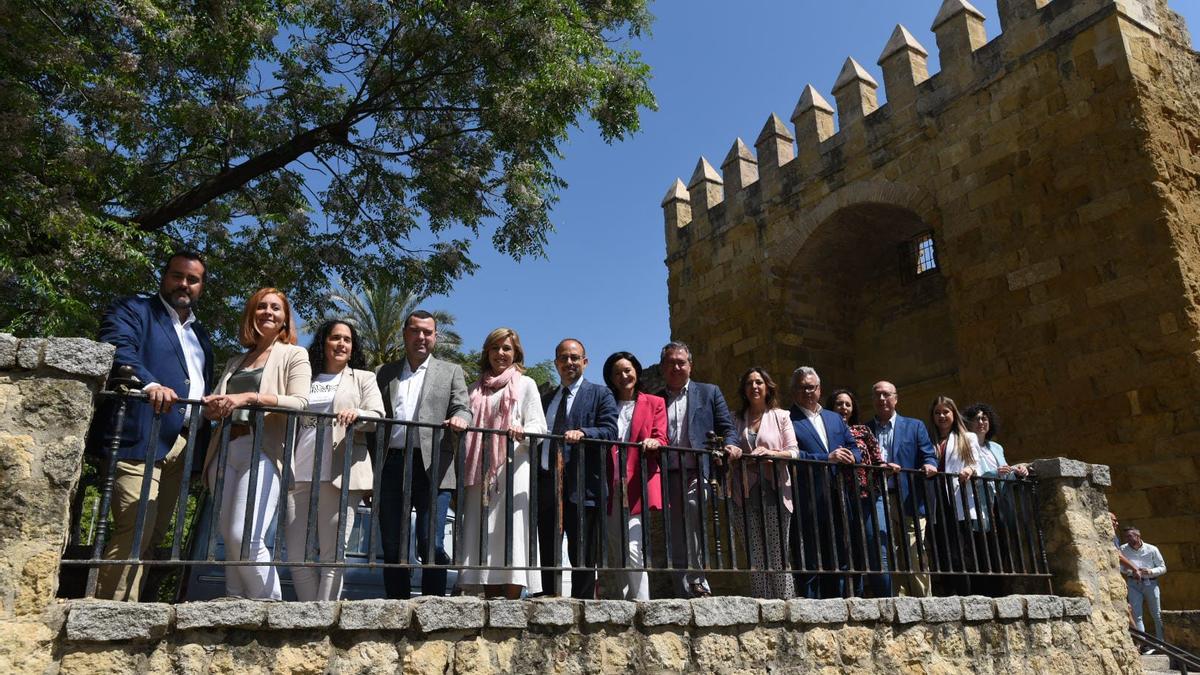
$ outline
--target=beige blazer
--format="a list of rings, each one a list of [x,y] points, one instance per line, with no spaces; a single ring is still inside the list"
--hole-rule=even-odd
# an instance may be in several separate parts
[[[384,417],[384,406],[382,396],[376,381],[375,372],[346,368],[335,394],[333,409],[335,413],[352,408],[358,410],[360,416]],[[349,490],[372,490],[374,474],[365,434],[374,430],[374,423],[357,424],[352,443],[352,453],[349,486]],[[331,473],[333,486],[340,488],[342,484],[342,473],[346,448],[346,427],[335,424],[332,428],[333,445]]]
[[[277,395],[278,401],[277,406],[297,410],[306,409],[311,385],[311,368],[306,349],[295,345],[278,343],[271,350],[264,366],[259,393]],[[286,414],[268,412],[264,417],[263,452],[274,461],[277,470],[282,471],[282,452],[287,425]],[[229,379],[239,368],[245,357],[245,353],[232,357],[228,362],[214,390],[213,394],[225,394]],[[214,429],[204,465],[204,475],[207,483],[210,466],[218,454],[217,450],[222,433],[222,426],[229,422],[226,418]]]

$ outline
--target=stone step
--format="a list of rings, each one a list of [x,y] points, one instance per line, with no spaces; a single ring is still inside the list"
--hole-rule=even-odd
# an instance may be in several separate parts
[[[1152,672],[1172,672],[1169,656],[1162,654],[1147,655],[1143,654],[1140,658],[1143,668],[1147,673]]]

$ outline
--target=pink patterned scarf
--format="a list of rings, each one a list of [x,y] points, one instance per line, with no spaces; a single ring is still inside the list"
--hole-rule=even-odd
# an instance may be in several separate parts
[[[475,426],[483,428],[505,430],[509,429],[519,398],[518,386],[521,381],[521,372],[513,365],[495,377],[485,373],[472,385],[470,393],[470,406]],[[464,484],[470,486],[479,484],[481,479],[484,434],[473,432],[468,434],[466,447]],[[491,439],[487,485],[491,489],[506,459],[506,450],[505,436],[501,434],[492,434]],[[502,389],[503,393],[497,406],[493,409],[488,400],[490,395]]]

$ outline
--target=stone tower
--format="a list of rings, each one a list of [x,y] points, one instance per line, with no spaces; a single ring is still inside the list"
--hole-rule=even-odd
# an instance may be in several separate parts
[[[1162,0],[999,0],[1001,34],[987,42],[981,12],[964,0],[945,0],[932,23],[942,71],[929,75],[926,49],[900,25],[879,55],[887,103],[878,104],[878,83],[857,61],[847,58],[828,99],[810,85],[801,92],[789,125],[772,113],[751,148],[738,138],[718,171],[702,157],[687,185],[677,179],[663,199],[672,335],[692,344],[700,373],[735,399],[737,376],[750,365],[765,365],[784,386],[792,369],[806,363],[821,371],[825,390],[851,386],[870,415],[869,386],[880,378],[897,383],[902,412],[925,420],[935,394],[991,403],[1005,421],[1000,437],[1012,460],[1062,454],[1113,466],[1110,502],[1125,523],[1138,523],[1147,541],[1160,545],[1170,568],[1162,594],[1166,608],[1200,608],[1200,56],[1191,50],[1185,27]]]

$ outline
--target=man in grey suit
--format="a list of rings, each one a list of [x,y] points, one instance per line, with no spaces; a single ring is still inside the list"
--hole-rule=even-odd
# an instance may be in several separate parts
[[[417,554],[422,557],[432,536],[435,552],[434,563],[444,565],[451,562],[444,549],[444,532],[447,513],[455,483],[454,456],[457,434],[465,430],[471,420],[467,388],[462,367],[437,359],[431,355],[437,339],[436,319],[428,311],[416,310],[406,317],[403,335],[406,351],[406,359],[382,365],[377,372],[377,382],[382,393],[387,417],[423,423],[441,424],[454,433],[442,433],[438,448],[434,448],[434,429],[426,426],[410,428],[401,424],[389,425],[386,457],[376,470],[381,471],[379,515],[381,538],[385,563],[400,563],[402,526],[410,517],[403,507],[405,472],[411,471],[410,502],[416,513]],[[411,595],[410,571],[386,567],[384,577],[387,596],[393,599],[408,599]],[[425,569],[422,576],[421,595],[445,595],[447,571]]]

